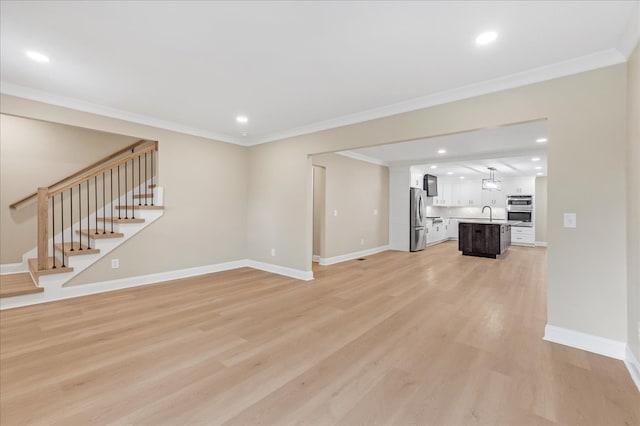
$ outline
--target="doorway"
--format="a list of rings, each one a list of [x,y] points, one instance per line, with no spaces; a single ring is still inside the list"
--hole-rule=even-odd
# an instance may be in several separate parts
[[[324,243],[325,209],[325,197],[326,193],[325,189],[326,179],[326,170],[323,166],[312,166],[313,176],[313,239],[313,262],[319,262],[320,258],[324,256]]]

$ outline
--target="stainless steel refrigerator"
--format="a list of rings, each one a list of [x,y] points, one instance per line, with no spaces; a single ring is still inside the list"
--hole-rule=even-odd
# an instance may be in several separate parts
[[[426,247],[426,236],[425,232],[426,218],[426,193],[424,190],[416,188],[411,188],[410,193],[410,251],[414,252],[422,250]]]

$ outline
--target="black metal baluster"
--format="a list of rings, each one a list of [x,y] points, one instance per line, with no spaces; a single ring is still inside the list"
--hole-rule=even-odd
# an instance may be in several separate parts
[[[79,199],[78,203],[79,209],[79,250],[81,251],[83,250],[82,245],[82,212],[81,191],[81,183],[79,183],[78,186],[78,193]]]
[[[131,161],[132,163],[131,167],[132,173],[132,196],[131,200],[132,214],[132,219],[135,219],[135,206],[134,201],[135,187],[135,173],[134,164],[134,160],[132,157]]]
[[[55,197],[51,197],[52,205],[52,249],[53,265],[53,269],[56,269],[56,265],[55,244]]]
[[[106,208],[105,189],[105,174],[103,171],[102,176],[102,184],[103,194],[102,192],[103,198],[103,234],[106,234],[106,222],[104,222],[106,219]]]
[[[97,220],[98,204],[97,183],[97,176],[94,176],[94,214],[95,230],[94,234],[96,235],[99,234],[98,229]]]
[[[141,196],[141,186],[140,188],[141,182],[141,156],[138,156],[138,201],[139,201],[138,204],[139,206],[143,204],[141,204],[142,199],[140,198]]]
[[[128,203],[127,194],[127,190],[128,186],[127,181],[127,170],[128,166],[127,165],[128,163],[126,162],[124,163],[125,167],[125,194],[124,198],[125,204],[125,219],[128,219],[128,208],[127,201]]]
[[[90,179],[87,179],[86,183],[87,203],[87,230],[86,228],[87,236],[87,249],[91,249],[90,244],[90,237],[89,239],[90,232],[90,189],[89,187]]]
[[[118,185],[118,195],[119,207],[121,207],[120,202],[121,195],[120,182],[120,165],[118,165],[118,171],[117,175]],[[121,219],[121,210],[122,209],[118,208],[118,219]]]
[[[154,156],[155,150],[151,150],[151,185],[152,193],[151,206],[155,205],[154,204],[155,191],[154,178]]]
[[[65,244],[64,235],[65,231],[64,224],[64,211],[63,192],[60,193],[61,215],[61,220],[62,226],[61,225],[62,232],[62,236],[61,234],[62,240],[62,268],[66,267],[65,262]]]
[[[113,203],[113,169],[110,169],[110,201],[111,215],[110,219],[111,225],[111,233],[114,233],[113,228],[113,219],[114,215],[113,208],[114,208]]]
[[[144,183],[145,195],[145,204],[143,205],[147,206],[148,204],[148,187],[147,162],[147,152],[144,153],[145,163],[145,175],[144,173],[145,179]]]
[[[70,227],[71,243],[71,247],[70,252],[74,251],[74,243],[73,226],[74,222],[73,221],[73,187],[71,187],[70,190],[70,212],[71,216],[70,221],[71,225]]]

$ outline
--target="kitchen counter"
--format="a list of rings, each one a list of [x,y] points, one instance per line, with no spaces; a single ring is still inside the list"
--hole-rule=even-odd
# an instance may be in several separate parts
[[[488,219],[465,219],[459,218],[461,219],[457,219],[459,223],[464,223],[487,224],[496,224],[500,225],[501,224],[513,226],[516,226],[522,223],[521,221],[517,221],[501,219],[495,219],[491,221]]]

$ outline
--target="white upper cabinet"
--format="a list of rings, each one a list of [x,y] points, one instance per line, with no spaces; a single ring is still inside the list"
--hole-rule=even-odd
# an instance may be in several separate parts
[[[481,181],[469,180],[471,181],[467,181],[454,184],[454,188],[457,188],[452,191],[456,194],[454,201],[456,206],[475,206],[480,204],[482,200],[481,189]]]
[[[515,178],[503,181],[503,190],[502,192],[506,195],[534,195],[535,191],[535,177],[525,177],[521,178]]]
[[[493,207],[506,207],[506,195],[504,189],[501,191],[496,191],[482,190],[482,204],[483,206],[487,205]]]

